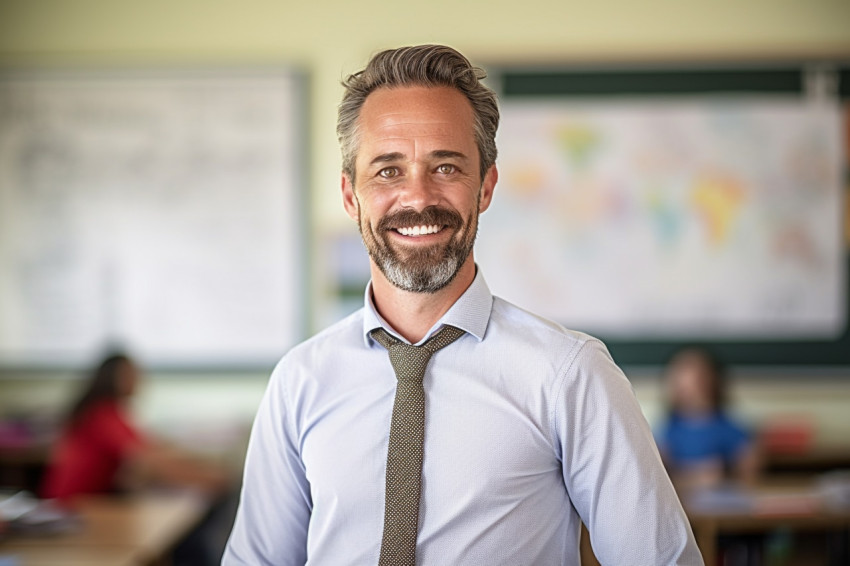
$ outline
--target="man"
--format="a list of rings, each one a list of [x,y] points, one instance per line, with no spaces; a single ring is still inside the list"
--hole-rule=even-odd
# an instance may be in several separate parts
[[[494,93],[478,82],[484,75],[457,52],[444,46],[417,46],[378,53],[363,71],[348,78],[337,127],[343,154],[342,194],[345,210],[357,223],[369,253],[372,279],[366,291],[364,308],[290,351],[275,370],[255,423],[247,456],[241,504],[223,564],[290,564],[579,565],[578,539],[581,521],[587,524],[595,553],[604,565],[702,564],[685,516],[663,468],[651,434],[628,383],[599,341],[533,315],[491,295],[471,253],[480,213],[488,209],[497,180],[495,136],[499,116]]]

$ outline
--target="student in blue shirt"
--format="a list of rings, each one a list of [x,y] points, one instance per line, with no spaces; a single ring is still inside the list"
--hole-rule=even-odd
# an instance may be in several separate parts
[[[683,488],[712,486],[729,479],[752,482],[757,474],[758,458],[752,433],[731,418],[726,411],[725,371],[720,361],[704,348],[688,347],[677,352],[668,364],[666,378],[669,413],[659,436],[660,450],[674,483]]]

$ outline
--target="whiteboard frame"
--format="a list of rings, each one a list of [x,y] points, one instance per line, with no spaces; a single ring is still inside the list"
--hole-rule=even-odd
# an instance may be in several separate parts
[[[286,324],[287,341],[272,355],[225,356],[212,360],[205,354],[185,354],[166,356],[155,354],[141,355],[132,341],[105,341],[97,348],[77,354],[58,353],[45,357],[38,353],[24,352],[13,357],[0,350],[0,377],[17,372],[77,370],[89,367],[102,355],[114,350],[120,350],[136,357],[145,368],[156,371],[198,372],[267,371],[287,350],[306,336],[309,327],[310,271],[307,267],[307,253],[311,244],[309,193],[309,77],[307,71],[291,66],[217,66],[167,67],[141,66],[128,68],[78,67],[0,70],[0,86],[17,81],[43,81],[47,84],[81,82],[92,80],[116,83],[127,80],[146,81],[161,83],[178,82],[196,79],[229,80],[237,81],[270,78],[283,78],[290,84],[285,94],[291,101],[290,108],[284,108],[292,122],[287,136],[292,144],[288,162],[294,166],[294,171],[282,178],[286,184],[291,178],[291,186],[285,188],[287,201],[293,203],[292,221],[288,222],[285,245],[294,261],[288,268],[288,285],[292,292],[286,301],[292,315]]]

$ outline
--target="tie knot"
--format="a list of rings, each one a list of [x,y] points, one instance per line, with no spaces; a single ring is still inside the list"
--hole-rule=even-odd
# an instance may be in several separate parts
[[[432,353],[424,348],[404,344],[399,342],[388,349],[390,360],[399,381],[410,382],[421,382],[423,377]]]
[[[420,346],[406,344],[395,338],[381,328],[376,329],[371,332],[371,336],[388,350],[390,360],[397,377],[401,381],[421,382],[428,363],[433,353],[453,342],[463,335],[464,331],[452,326],[445,326]]]

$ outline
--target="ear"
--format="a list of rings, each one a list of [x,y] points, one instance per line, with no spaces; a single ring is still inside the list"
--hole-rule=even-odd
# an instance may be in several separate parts
[[[485,175],[480,192],[480,203],[479,201],[480,212],[484,212],[488,209],[492,199],[495,186],[498,179],[498,172],[494,163],[488,170]]]
[[[344,172],[341,176],[341,188],[344,207],[349,217],[356,221],[359,219],[359,203],[354,192],[354,186],[352,180]]]

